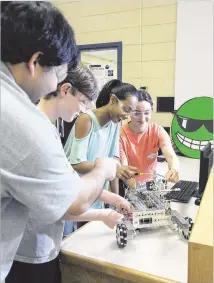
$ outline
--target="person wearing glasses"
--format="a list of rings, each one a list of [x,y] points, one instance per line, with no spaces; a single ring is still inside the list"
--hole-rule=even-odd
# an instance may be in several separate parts
[[[88,111],[78,117],[70,133],[64,148],[68,160],[73,167],[79,174],[83,175],[89,172],[93,169],[96,158],[101,157],[114,157],[119,159],[119,144],[120,122],[128,117],[136,108],[138,100],[138,92],[134,86],[116,79],[114,79],[106,83],[100,92],[96,102],[96,108]],[[119,192],[118,180],[116,177],[111,183],[111,192],[118,194]],[[122,165],[120,177],[117,173],[117,177],[124,180],[129,178],[128,172],[124,170]],[[104,204],[98,199],[92,206],[94,208],[103,208]],[[128,168],[134,172],[138,172],[138,168],[133,167]],[[107,190],[109,186],[109,182],[105,182],[104,189]]]
[[[122,165],[131,165],[140,169],[140,174],[136,176],[136,180],[143,184],[144,183],[152,179],[152,173],[156,168],[157,163],[158,149],[161,149],[168,163],[168,172],[166,172],[166,179],[171,182],[177,182],[179,179],[179,161],[173,149],[169,136],[163,127],[151,121],[153,107],[153,103],[150,94],[143,89],[138,90],[139,96],[139,101],[135,110],[131,114],[131,121],[121,127],[120,136],[120,161]],[[134,178],[133,178],[126,181],[128,187],[135,188],[136,182]]]
[[[26,282],[57,283],[61,283],[59,261],[58,257],[63,231],[64,221],[60,221],[47,225],[38,224],[33,218],[29,217],[21,242],[17,251],[13,265],[6,279],[6,283],[20,282],[24,283]],[[41,98],[37,106],[49,119],[53,123],[59,117],[70,123],[74,117],[80,114],[79,112],[84,111],[88,104],[97,97],[98,91],[95,79],[93,75],[87,67],[80,65],[74,70],[69,72],[66,78],[58,85],[57,90]],[[97,221],[103,221],[108,227],[113,228],[118,222],[123,215],[111,209],[90,209],[81,215],[68,215],[67,219],[82,221],[96,220]],[[129,203],[121,197],[118,197],[113,204],[117,204],[119,209],[124,209],[131,213],[131,207]],[[113,193],[107,192],[103,196],[110,201],[114,201]],[[54,125],[53,127],[59,140],[59,136]],[[55,266],[50,262],[55,261]]]

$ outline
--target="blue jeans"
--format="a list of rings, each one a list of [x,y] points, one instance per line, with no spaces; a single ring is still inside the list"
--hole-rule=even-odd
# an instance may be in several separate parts
[[[66,221],[65,222],[63,236],[67,236],[73,232],[75,229],[76,231],[76,222],[70,221],[68,220]]]

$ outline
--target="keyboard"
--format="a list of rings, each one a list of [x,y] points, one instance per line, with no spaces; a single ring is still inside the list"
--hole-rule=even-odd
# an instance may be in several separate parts
[[[188,181],[180,180],[172,187],[172,190],[175,190],[170,192],[165,195],[166,199],[177,202],[186,203],[188,203],[192,196],[196,193],[198,189],[199,183],[197,182]],[[179,191],[176,191],[177,188],[181,188],[180,189]]]

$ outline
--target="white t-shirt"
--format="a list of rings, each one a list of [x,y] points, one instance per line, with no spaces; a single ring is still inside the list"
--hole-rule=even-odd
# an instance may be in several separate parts
[[[82,185],[82,181],[69,164],[63,150],[59,139],[48,118],[36,108],[27,95],[16,83],[10,71],[5,64],[1,62],[1,130],[0,134],[1,150],[1,260],[1,276],[0,281],[4,280],[10,269],[21,240],[29,217],[36,222],[38,226],[56,224],[61,226],[61,219],[69,207],[76,198]]]

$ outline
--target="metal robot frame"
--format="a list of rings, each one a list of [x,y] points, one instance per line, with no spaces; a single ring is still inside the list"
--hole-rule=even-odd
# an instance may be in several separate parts
[[[182,217],[176,210],[172,210],[170,201],[165,199],[165,194],[171,190],[167,188],[167,182],[164,176],[153,172],[153,181],[147,182],[146,186],[141,184],[137,182],[136,190],[126,188],[125,198],[133,205],[133,215],[125,215],[116,228],[116,235],[117,243],[120,248],[124,248],[127,244],[127,239],[133,239],[142,229],[160,226],[170,226],[174,230],[181,231],[185,239],[188,240],[193,226],[193,222],[191,218],[187,217]]]

